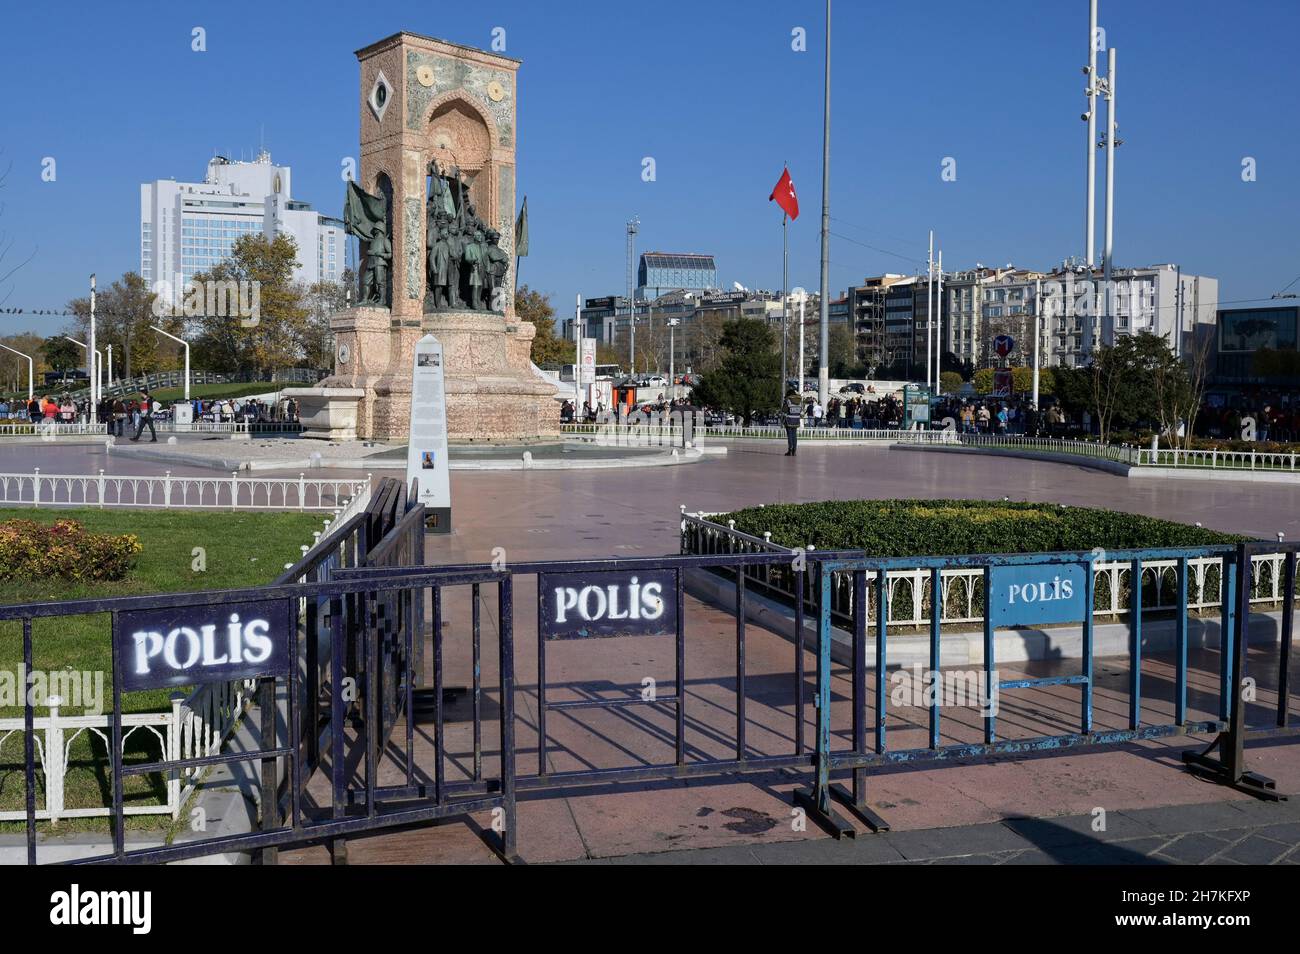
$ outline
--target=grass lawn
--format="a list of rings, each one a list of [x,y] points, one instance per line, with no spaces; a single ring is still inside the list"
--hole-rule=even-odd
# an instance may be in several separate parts
[[[277,392],[285,387],[302,385],[288,385],[281,382],[242,382],[238,383],[204,384],[192,384],[190,391],[191,399],[200,399],[207,400],[233,398],[237,399],[245,396]],[[184,398],[184,386],[163,388],[152,392],[154,399],[165,405]]]
[[[0,508],[0,519],[25,518],[48,524],[59,518],[77,519],[91,532],[137,534],[143,547],[134,572],[124,581],[83,584],[35,580],[0,580],[0,604],[241,587],[269,582],[301,555],[300,547],[323,527],[323,516],[297,513],[94,510],[90,509],[22,510]],[[108,614],[33,620],[34,670],[47,671],[102,672],[104,712],[111,712],[111,652]],[[107,804],[108,780],[103,742],[85,732],[73,742],[65,784],[65,804],[70,806]],[[0,810],[21,808],[23,800],[22,733],[13,733],[0,746]],[[16,674],[22,659],[22,634],[19,622],[0,623],[0,672]],[[128,779],[124,793],[128,802],[165,800],[160,778],[136,776]],[[170,708],[168,689],[124,695],[123,711],[164,711]],[[144,762],[158,759],[157,742],[148,730],[139,730],[128,739],[127,762]],[[171,820],[166,816],[140,816],[127,821],[133,826],[155,827]],[[105,819],[68,820],[60,828],[103,828]],[[195,547],[204,549],[206,568],[193,570]],[[0,717],[22,716],[22,706],[0,706]],[[62,707],[61,714],[79,714],[79,708]],[[0,823],[0,831],[14,828],[11,823]]]

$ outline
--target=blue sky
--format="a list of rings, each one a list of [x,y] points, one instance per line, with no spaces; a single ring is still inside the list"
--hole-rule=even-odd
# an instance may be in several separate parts
[[[198,179],[216,151],[250,158],[263,140],[276,162],[293,166],[295,195],[336,216],[342,202],[341,159],[357,155],[358,49],[401,28],[487,48],[494,26],[506,29],[507,54],[519,59],[519,192],[528,194],[532,249],[520,279],[548,293],[566,314],[575,296],[617,293],[624,287],[625,220],[641,217],[640,250],[713,252],[723,286],[780,287],[780,213],[766,198],[787,161],[801,196],[802,215],[791,227],[790,284],[817,288],[823,8],[821,2],[498,2],[469,5],[388,0],[374,4],[193,2],[7,4],[0,44],[0,168],[11,162],[0,227],[14,242],[8,262],[34,257],[0,288],[7,307],[57,307],[83,291],[90,271],[109,278],[138,267],[138,185],[154,178]],[[832,54],[831,285],[835,290],[882,271],[912,272],[925,256],[926,230],[935,228],[948,268],[976,263],[1047,267],[1082,251],[1086,0],[892,3],[837,0]],[[1122,265],[1170,262],[1220,279],[1222,300],[1266,297],[1299,276],[1300,142],[1294,99],[1300,74],[1293,48],[1300,8],[1293,0],[1251,0],[1231,7],[1209,1],[1101,0],[1101,23],[1120,56],[1116,258]],[[50,324],[0,315],[0,333],[29,329],[54,333]],[[189,49],[194,26],[206,29],[208,52]],[[808,52],[791,50],[793,28],[807,29]],[[1257,162],[1257,182],[1241,181],[1243,157]],[[57,181],[41,181],[41,161],[57,160]],[[956,159],[957,181],[939,178],[944,157]],[[640,178],[645,156],[655,157],[657,181]]]

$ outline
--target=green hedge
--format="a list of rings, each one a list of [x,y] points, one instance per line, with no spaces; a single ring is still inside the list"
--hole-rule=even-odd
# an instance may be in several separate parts
[[[790,547],[813,545],[819,549],[863,550],[871,556],[937,556],[986,553],[1036,552],[1193,546],[1234,543],[1248,538],[1170,521],[1115,511],[1038,503],[967,500],[927,500],[895,499],[838,501],[772,505],[741,510],[711,519],[723,524],[733,519],[737,529],[757,537],[770,530],[773,542]]]

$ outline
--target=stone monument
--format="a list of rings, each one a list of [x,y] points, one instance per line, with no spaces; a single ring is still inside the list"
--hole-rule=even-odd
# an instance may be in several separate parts
[[[402,440],[408,435],[414,344],[431,333],[443,346],[448,436],[453,441],[520,441],[558,436],[559,415],[554,386],[538,374],[529,359],[534,326],[517,318],[514,309],[515,258],[514,253],[517,59],[403,31],[357,52],[361,73],[360,170],[356,182],[349,182],[344,220],[362,244],[362,281],[357,305],[333,316],[335,371],[317,390],[347,403],[356,401],[356,427],[359,438]],[[343,389],[360,389],[359,401]]]

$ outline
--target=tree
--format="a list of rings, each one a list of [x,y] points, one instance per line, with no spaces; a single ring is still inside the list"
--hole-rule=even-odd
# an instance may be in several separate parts
[[[840,378],[865,377],[865,369],[858,358],[855,334],[846,322],[831,323],[828,329],[828,377]]]
[[[515,312],[520,319],[532,323],[536,329],[536,334],[532,342],[531,359],[538,366],[554,370],[567,363],[576,363],[576,347],[574,342],[559,337],[555,332],[556,318],[549,296],[523,285],[518,290],[515,297]]]
[[[333,334],[330,328],[330,318],[347,307],[347,291],[354,280],[350,269],[345,269],[340,282],[323,281],[300,287],[299,292],[307,313],[301,342],[304,366],[316,370],[332,369],[334,359],[333,350]]]
[[[959,358],[951,351],[942,351],[940,362],[941,372],[950,371],[960,374],[963,380],[970,381],[975,371],[974,365]]]
[[[945,394],[956,394],[961,388],[964,382],[958,373],[951,371],[943,371],[940,376],[940,393]]]
[[[780,381],[780,356],[777,350],[777,337],[764,320],[743,318],[724,322],[720,343],[724,351],[716,367],[704,372],[699,383],[693,390],[693,398],[696,404],[726,411],[741,417],[745,426],[750,424],[755,413],[776,410],[782,397],[782,385]]]
[[[1054,395],[1062,409],[1071,414],[1081,414],[1089,408],[1091,389],[1090,373],[1088,369],[1061,366],[1052,369],[1053,377]]]
[[[696,319],[692,323],[695,327],[692,332],[679,330],[687,339],[687,359],[685,363],[699,373],[716,367],[724,355],[721,339],[725,321],[717,310],[710,309],[696,312]]]
[[[31,369],[35,379],[39,382],[41,374],[47,369],[43,351],[44,339],[34,332],[21,332],[0,337],[0,343],[33,358]],[[25,395],[29,366],[26,360],[8,351],[0,350],[0,390],[6,390]]]
[[[74,343],[61,335],[56,335],[46,339],[40,348],[51,371],[61,373],[83,366],[83,350]]]
[[[191,315],[187,300],[186,319],[193,336],[196,364],[211,371],[250,372],[265,380],[275,369],[295,366],[304,356],[303,344],[308,324],[308,311],[303,302],[301,288],[292,281],[298,247],[292,237],[281,233],[270,241],[262,234],[247,234],[236,240],[230,258],[214,267],[211,272],[195,274],[193,284],[207,296],[201,314]],[[257,291],[257,315],[244,316],[229,306],[229,296],[225,307],[208,307],[217,296],[206,294],[209,289],[227,288],[232,281],[242,290],[244,286]]]
[[[96,297],[96,345],[103,352],[109,344],[113,347],[115,373],[129,380],[134,373],[158,370],[158,336],[150,326],[160,322],[154,308],[157,296],[139,274],[129,270]],[[88,340],[90,305],[88,296],[71,300],[67,309],[74,313],[73,324],[79,338]]]

